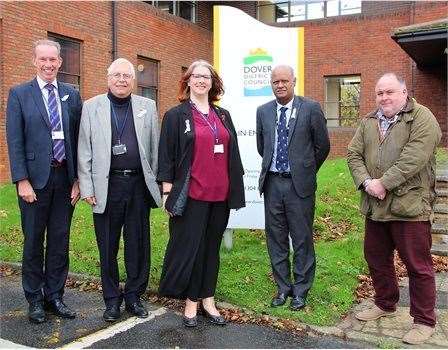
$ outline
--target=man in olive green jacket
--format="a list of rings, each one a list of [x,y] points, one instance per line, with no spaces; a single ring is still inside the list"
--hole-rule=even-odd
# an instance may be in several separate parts
[[[355,315],[359,320],[366,321],[394,315],[399,297],[399,291],[395,273],[393,253],[397,250],[408,271],[411,306],[410,313],[414,320],[414,325],[403,338],[404,343],[421,344],[433,334],[436,321],[434,310],[435,304],[435,281],[431,255],[431,230],[432,207],[435,197],[435,152],[441,138],[441,131],[436,119],[429,109],[408,97],[405,82],[394,73],[387,73],[378,80],[375,89],[377,109],[363,119],[348,147],[348,164],[356,186],[361,192],[361,211],[366,217],[364,251],[375,290],[375,306]]]

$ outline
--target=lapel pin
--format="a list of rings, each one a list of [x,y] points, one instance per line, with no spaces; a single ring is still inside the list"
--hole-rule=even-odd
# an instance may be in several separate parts
[[[185,120],[185,125],[186,127],[184,133],[190,132],[191,130],[190,126],[190,122],[187,118],[187,120]]]
[[[137,117],[142,117],[146,114],[147,110],[145,109],[141,110],[137,115]]]
[[[292,119],[296,118],[297,114],[297,111],[295,107],[292,109],[292,110],[291,114],[290,119]]]
[[[68,93],[67,95],[64,95],[61,99],[62,102],[68,101],[67,100],[69,97]]]

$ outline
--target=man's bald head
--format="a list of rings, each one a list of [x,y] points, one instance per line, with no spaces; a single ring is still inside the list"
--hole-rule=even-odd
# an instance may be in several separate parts
[[[405,81],[395,73],[387,73],[382,75],[378,81],[375,87],[376,101],[377,106],[386,117],[391,118],[395,116],[405,105],[408,97]]]
[[[294,89],[296,81],[293,68],[287,65],[278,65],[272,70],[271,79],[271,86],[275,96],[278,102],[283,105],[287,104],[294,96]]]

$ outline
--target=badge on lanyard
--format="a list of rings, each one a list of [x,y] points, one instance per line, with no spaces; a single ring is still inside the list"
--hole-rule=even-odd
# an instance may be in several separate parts
[[[63,130],[59,130],[61,131],[53,131],[51,132],[52,136],[52,139],[55,140],[64,140],[64,134]]]
[[[118,138],[117,137],[117,142],[112,148],[112,152],[114,156],[119,155],[125,154],[127,153],[127,149],[125,144],[121,143],[121,137],[122,135],[127,121],[129,109],[130,107],[130,103],[128,103],[128,105],[125,116],[124,121],[120,130],[118,123],[118,119],[115,112],[113,105],[112,106],[112,115],[115,122],[116,129]]]
[[[224,145],[222,144],[215,144],[214,147],[214,152],[215,154],[220,153],[224,153]]]
[[[213,135],[215,140],[213,151],[214,154],[223,153],[224,153],[224,145],[219,143],[219,133],[218,128],[215,117],[213,123],[213,125],[209,120],[209,118],[200,111],[195,104],[191,102],[193,107],[200,115],[206,123],[212,132]],[[210,113],[209,116],[211,115]]]
[[[113,155],[119,155],[126,154],[127,151],[126,146],[125,144],[116,144],[118,145],[114,145],[112,148]]]

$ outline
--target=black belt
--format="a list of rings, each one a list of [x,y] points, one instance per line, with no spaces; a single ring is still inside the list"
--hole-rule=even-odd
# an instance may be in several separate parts
[[[133,169],[112,169],[111,171],[110,169],[110,174],[114,175],[129,176],[133,176],[141,174],[142,172],[141,170]]]
[[[65,159],[60,162],[54,159],[52,159],[50,165],[51,167],[56,168],[62,167],[66,166],[66,161]]]
[[[290,178],[292,177],[290,172],[276,172],[268,171],[269,176],[270,175],[277,176],[285,178]]]

